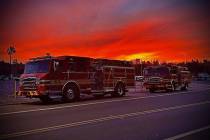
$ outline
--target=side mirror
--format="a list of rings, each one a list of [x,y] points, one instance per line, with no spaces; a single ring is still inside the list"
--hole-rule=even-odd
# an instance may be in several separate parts
[[[59,62],[54,61],[53,66],[54,73],[56,70],[57,72],[58,65],[59,67]]]

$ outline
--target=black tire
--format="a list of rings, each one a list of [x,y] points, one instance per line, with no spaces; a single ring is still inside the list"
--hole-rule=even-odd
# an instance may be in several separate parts
[[[182,92],[183,90],[187,90],[188,86],[188,84],[186,82],[183,87],[181,87]]]
[[[125,87],[123,83],[118,83],[115,88],[113,93],[112,94],[113,97],[121,97],[125,95],[126,94],[125,89]]]
[[[174,92],[175,90],[175,83],[173,81],[171,84],[171,88],[170,89],[166,89],[167,92]]]
[[[149,90],[150,93],[154,93],[155,91],[155,89],[151,88]]]
[[[68,102],[72,102],[80,99],[80,95],[78,87],[76,85],[70,84],[72,85],[68,85],[64,88],[63,93],[63,101]]]
[[[53,100],[48,96],[42,96],[38,98],[40,99],[40,101],[44,103],[49,103]]]

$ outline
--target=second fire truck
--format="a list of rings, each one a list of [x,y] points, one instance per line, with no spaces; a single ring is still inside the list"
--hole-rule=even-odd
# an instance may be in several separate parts
[[[50,101],[53,98],[61,97],[65,101],[74,101],[79,99],[81,94],[91,94],[97,97],[103,96],[109,93],[113,96],[124,96],[128,88],[134,86],[134,69],[131,63],[127,61],[112,60],[102,59],[96,59],[85,57],[69,56],[65,56],[55,57],[48,56],[44,57],[39,57],[31,59],[26,63],[24,72],[20,78],[20,86],[18,94],[24,96],[29,97],[40,98],[41,101],[46,102]]]
[[[151,93],[156,91],[159,90],[173,91],[179,88],[182,90],[186,90],[191,82],[191,74],[187,68],[188,67],[174,66],[151,66],[144,69],[144,74],[145,80],[144,85]]]

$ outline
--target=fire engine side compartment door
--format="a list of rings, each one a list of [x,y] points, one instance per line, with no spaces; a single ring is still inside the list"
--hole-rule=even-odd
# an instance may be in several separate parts
[[[66,74],[67,68],[67,63],[65,63],[65,61],[54,60],[51,71],[49,75],[49,79],[51,80],[51,85],[50,89],[51,91],[55,91],[59,92],[58,91],[62,92],[62,88],[67,78],[67,72]],[[56,63],[56,67],[55,65]]]

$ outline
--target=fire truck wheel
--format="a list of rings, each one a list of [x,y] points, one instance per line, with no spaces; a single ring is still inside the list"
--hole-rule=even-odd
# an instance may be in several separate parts
[[[114,93],[113,92],[112,96],[117,97],[121,97],[125,95],[125,87],[123,83],[118,83],[115,88]]]
[[[52,101],[52,99],[48,96],[41,96],[39,99],[44,103],[48,103]]]
[[[151,88],[149,90],[150,93],[154,93],[155,91],[155,89]]]
[[[186,84],[185,82],[184,86],[181,87],[181,90],[187,90],[188,86],[187,82]]]
[[[79,94],[79,89],[74,85],[67,85],[64,89],[63,95],[64,94],[63,96],[63,100],[67,102],[70,102],[74,101],[79,100],[80,95]]]
[[[166,89],[167,92],[174,92],[175,90],[175,83],[173,81],[170,86],[172,87]]]

